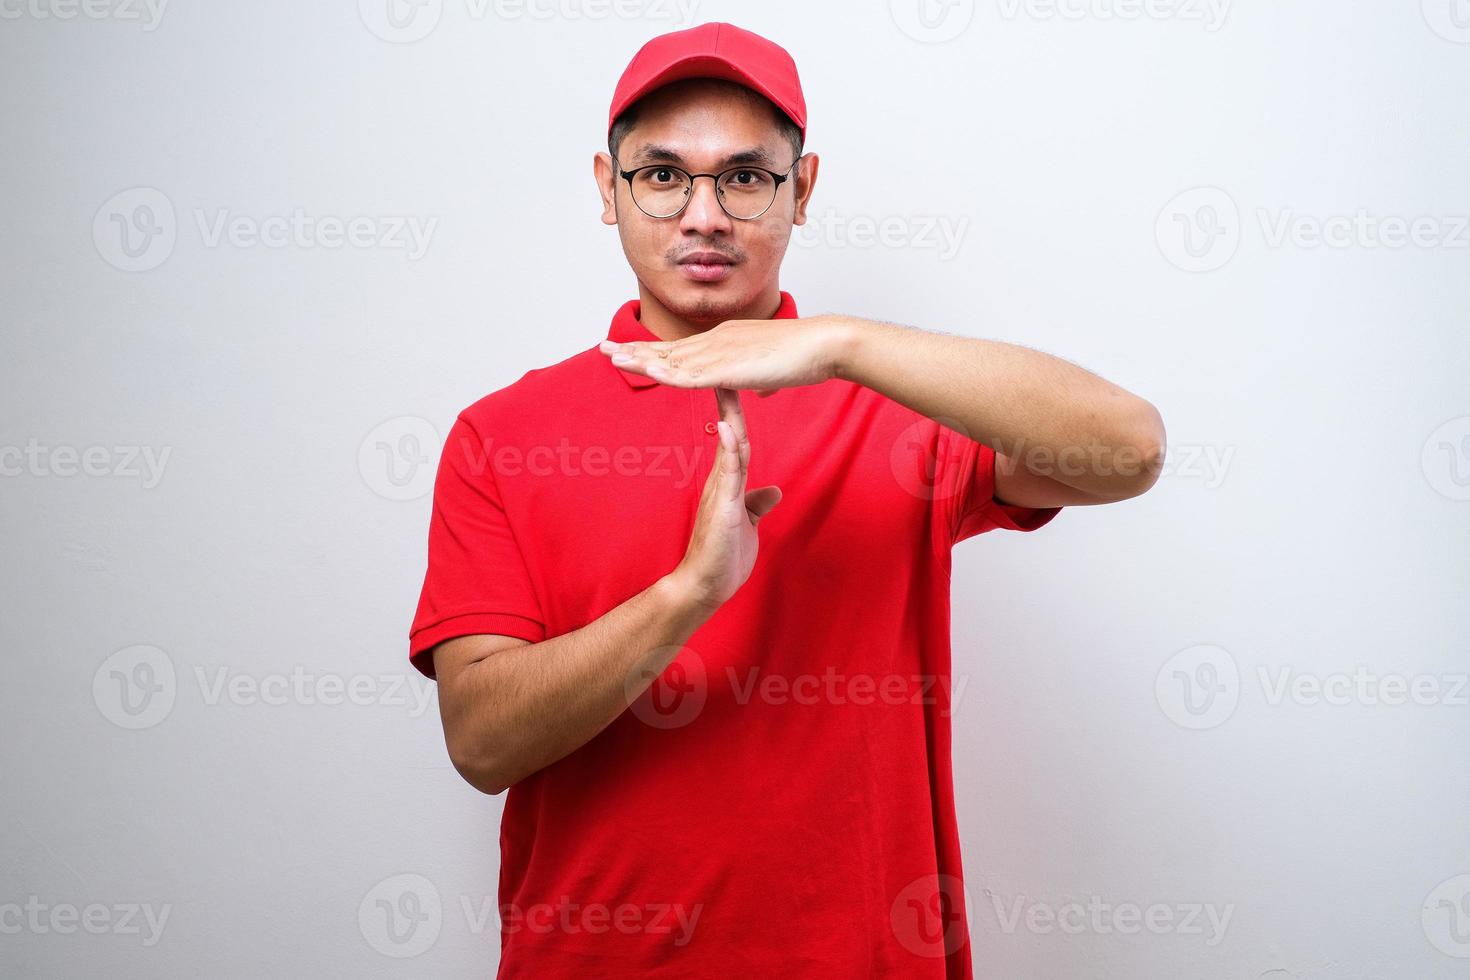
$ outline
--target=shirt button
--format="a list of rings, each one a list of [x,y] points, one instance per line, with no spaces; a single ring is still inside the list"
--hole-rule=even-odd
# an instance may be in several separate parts
[[[717,423],[713,421],[707,421],[704,426],[705,433],[714,434],[718,432]]]

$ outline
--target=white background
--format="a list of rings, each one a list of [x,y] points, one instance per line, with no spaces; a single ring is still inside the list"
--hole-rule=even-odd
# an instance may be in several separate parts
[[[955,771],[978,977],[1339,979],[1460,978],[1470,962],[1470,706],[1466,705],[1470,507],[1470,194],[1470,6],[1462,0],[1207,5],[1203,0],[852,4],[698,3],[690,20],[671,2],[486,8],[476,0],[433,0],[388,22],[386,2],[140,5],[0,1],[0,428],[3,642],[10,678],[0,689],[0,972],[10,976],[490,976],[500,799],[477,794],[448,766],[432,687],[407,665],[406,633],[421,582],[434,459],[456,411],[525,373],[595,344],[635,285],[591,179],[615,78],[647,37],[707,20],[729,20],[778,40],[796,57],[810,106],[808,149],[823,158],[809,226],[798,230],[781,278],[804,314],[848,313],[1023,343],[1070,359],[1154,401],[1169,429],[1169,470],[1148,495],[1115,506],[1070,509],[1036,534],[990,533],[955,551]],[[214,238],[220,219],[250,229],[298,209],[314,223],[366,218],[367,246]],[[420,255],[391,231],[398,217],[431,229]],[[1072,903],[1099,908],[1067,930],[1046,923]],[[1159,929],[1113,929],[1153,905]],[[1392,705],[1394,678],[1429,695]],[[96,903],[94,935],[66,917]]]

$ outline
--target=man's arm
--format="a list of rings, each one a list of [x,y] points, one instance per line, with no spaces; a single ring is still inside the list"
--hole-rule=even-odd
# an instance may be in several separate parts
[[[756,523],[781,499],[778,487],[746,490],[750,446],[737,392],[717,388],[719,447],[701,494],[688,548],[679,565],[643,591],[581,628],[534,644],[519,638],[482,634],[448,639],[432,648],[447,748],[455,768],[476,788],[493,795],[566,756],[605,729],[673,660],[682,644],[749,578],[757,553]]]
[[[673,572],[581,629],[534,644],[520,638],[485,634],[457,637],[440,643],[432,650],[447,748],[456,770],[473,786],[492,796],[577,749],[604,729],[662,672],[688,638],[712,613]]]
[[[931,332],[882,322],[841,317],[839,353],[834,360],[834,375],[869,387],[919,413],[945,423],[997,451],[994,497],[1010,504],[1033,507],[1105,503],[1140,495],[1152,486],[1162,468],[1166,438],[1161,416],[1151,403],[1063,359],[1014,344]]]
[[[617,366],[677,387],[727,386],[770,394],[776,389],[819,383],[837,376],[866,386],[993,449],[997,453],[995,496],[1008,504],[1040,508],[1117,501],[1142,494],[1155,483],[1164,463],[1165,434],[1161,416],[1151,403],[1063,359],[1010,343],[962,337],[841,315],[800,318],[726,321],[703,333],[676,341],[603,342],[600,348]]]
[[[926,331],[887,323],[843,317],[847,330],[833,368],[837,376],[876,390],[909,408],[944,423],[995,450],[995,498],[1024,507],[1061,507],[1072,504],[1102,504],[1137,496],[1155,484],[1164,462],[1164,423],[1153,404],[1065,360],[1014,344]]]

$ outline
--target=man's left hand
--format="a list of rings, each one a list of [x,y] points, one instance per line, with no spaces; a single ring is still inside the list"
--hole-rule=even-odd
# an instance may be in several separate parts
[[[845,316],[821,315],[814,317],[725,321],[702,333],[675,341],[600,342],[599,348],[616,367],[644,375],[669,386],[687,388],[722,387],[754,391],[763,397],[783,388],[817,384],[838,376],[845,351],[856,330],[855,320]]]

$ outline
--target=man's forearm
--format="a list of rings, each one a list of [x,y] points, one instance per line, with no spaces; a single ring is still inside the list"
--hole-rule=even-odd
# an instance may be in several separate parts
[[[847,318],[835,369],[838,376],[876,390],[911,409],[947,425],[1036,471],[1077,489],[1113,498],[1151,484],[1162,463],[1164,436],[1161,418],[1152,404],[1090,372],[1057,357],[1009,343],[936,333],[879,321]]]
[[[502,649],[465,668],[456,679],[445,723],[459,747],[456,763],[476,787],[493,795],[572,752],[601,732],[660,674],[695,630],[714,612],[693,598],[676,573],[669,574],[584,627],[544,641]]]

